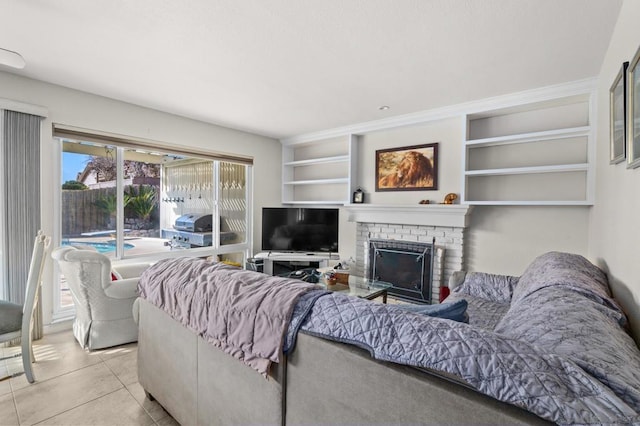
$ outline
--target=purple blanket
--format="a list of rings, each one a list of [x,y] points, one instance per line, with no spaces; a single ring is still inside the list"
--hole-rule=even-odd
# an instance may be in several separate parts
[[[221,263],[215,263],[195,258],[163,259],[146,270],[141,277],[138,286],[140,297],[166,312],[173,318],[212,344],[255,369],[266,376],[271,362],[280,362],[284,338],[294,306],[300,296],[319,287],[299,280],[275,277],[243,270]]]

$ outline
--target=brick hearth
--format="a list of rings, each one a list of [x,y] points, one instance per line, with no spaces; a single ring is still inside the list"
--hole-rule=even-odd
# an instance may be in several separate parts
[[[393,206],[351,205],[346,208],[349,213],[349,220],[357,224],[356,271],[358,275],[364,276],[368,273],[366,269],[368,260],[365,259],[369,239],[389,239],[430,243],[435,237],[436,255],[434,262],[434,271],[432,291],[432,300],[437,303],[440,292],[440,286],[448,281],[453,272],[464,269],[464,252],[465,232],[468,222],[471,208],[467,206],[454,205],[450,206],[441,205],[429,206]]]

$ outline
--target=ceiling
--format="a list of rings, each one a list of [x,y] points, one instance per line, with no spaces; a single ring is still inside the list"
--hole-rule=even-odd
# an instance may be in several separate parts
[[[621,6],[620,0],[137,0],[0,0],[0,47],[21,53],[27,64],[22,71],[0,66],[0,70],[176,114],[276,138],[282,138],[436,108],[508,93],[597,76]]]

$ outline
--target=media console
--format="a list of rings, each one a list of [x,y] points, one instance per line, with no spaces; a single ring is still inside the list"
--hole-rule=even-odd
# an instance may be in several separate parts
[[[277,275],[301,269],[310,268],[320,268],[333,266],[335,262],[339,261],[339,253],[309,253],[293,252],[289,253],[279,252],[261,252],[254,255],[255,258],[264,260],[264,268],[263,272],[270,275]]]

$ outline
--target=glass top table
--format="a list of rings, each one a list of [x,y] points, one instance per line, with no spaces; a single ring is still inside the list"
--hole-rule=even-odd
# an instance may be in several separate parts
[[[350,274],[348,284],[337,283],[333,285],[328,285],[325,281],[323,272],[313,268],[309,268],[278,275],[290,278],[298,278],[313,283],[333,292],[339,292],[353,296],[371,300],[381,297],[383,303],[387,303],[387,291],[393,284],[383,281],[370,279]],[[307,279],[309,275],[313,275],[316,279],[309,281]]]
[[[382,303],[387,303],[387,290],[394,285],[385,281],[374,280],[349,274],[349,284],[337,283],[333,285],[328,285],[324,277],[324,271],[313,268],[306,268],[277,275],[281,277],[300,279],[317,285],[330,291],[343,293],[364,299],[372,300],[382,296]],[[308,280],[309,276],[313,276],[314,280]]]
[[[335,285],[327,285],[321,279],[318,284],[330,291],[339,292],[369,300],[372,300],[378,297],[382,297],[382,302],[387,304],[387,292],[390,287],[392,287],[392,284],[384,281],[374,280],[352,275],[349,275],[349,284],[336,283]]]

